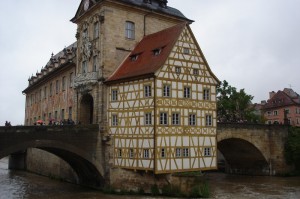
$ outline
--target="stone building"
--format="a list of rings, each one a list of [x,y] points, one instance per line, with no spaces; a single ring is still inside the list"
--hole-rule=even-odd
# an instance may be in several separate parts
[[[34,76],[30,77],[28,86],[23,92],[26,96],[26,104],[25,125],[32,125],[39,119],[46,121],[69,119],[82,124],[98,124],[105,133],[112,138],[113,167],[137,170],[149,171],[160,174],[188,171],[216,169],[216,85],[220,82],[212,72],[189,26],[193,21],[187,18],[178,10],[168,6],[166,0],[82,0],[72,22],[77,24],[76,42],[52,57],[45,67]],[[37,156],[36,151],[31,150],[27,157]]]
[[[274,92],[274,91],[270,92],[269,100],[266,101],[268,102],[264,102],[262,107],[265,119],[267,124],[289,124],[293,126],[300,126],[300,96],[296,92],[289,88],[285,88],[283,91]]]

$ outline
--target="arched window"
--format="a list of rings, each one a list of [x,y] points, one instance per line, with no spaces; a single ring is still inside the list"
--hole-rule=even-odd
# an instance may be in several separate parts
[[[126,21],[125,28],[125,37],[128,39],[135,39],[135,25],[134,23],[130,21]]]

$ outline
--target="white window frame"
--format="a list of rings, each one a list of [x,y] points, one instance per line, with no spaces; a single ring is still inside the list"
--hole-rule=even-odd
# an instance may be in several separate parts
[[[196,126],[196,122],[197,124],[196,119],[196,114],[189,114],[189,126]]]
[[[161,151],[161,158],[165,158],[166,157],[166,153],[165,148],[162,148]]]
[[[145,125],[152,125],[152,113],[145,113],[144,122],[145,120]]]
[[[211,157],[212,155],[212,148],[210,147],[205,147],[204,150],[204,156],[207,157]]]
[[[152,95],[152,89],[151,85],[145,85],[144,88],[144,96],[147,97],[151,97]]]
[[[112,93],[111,100],[114,101],[118,101],[118,90],[116,89],[112,89]]]
[[[143,156],[146,160],[147,159],[150,157],[150,150],[148,149],[144,149],[143,152]]]
[[[205,125],[208,126],[212,126],[212,116],[210,115],[206,115],[205,118]]]
[[[118,126],[118,115],[116,114],[112,114],[112,126]]]
[[[189,148],[183,148],[182,151],[182,156],[185,157],[189,157],[190,153],[189,152]]]
[[[160,125],[168,125],[168,113],[164,112],[161,112],[160,115]]]
[[[175,150],[176,154],[176,157],[181,157],[181,148],[176,148],[176,152]]]
[[[191,98],[191,87],[185,86],[184,89],[184,98]]]
[[[135,23],[131,21],[126,21],[125,26],[125,36],[127,39],[131,39],[134,40],[135,38]]]
[[[167,84],[163,85],[163,97],[171,97],[171,86]]]
[[[172,113],[172,125],[180,125],[180,114],[178,113]]]
[[[206,88],[204,89],[203,90],[203,100],[210,100],[210,89]]]

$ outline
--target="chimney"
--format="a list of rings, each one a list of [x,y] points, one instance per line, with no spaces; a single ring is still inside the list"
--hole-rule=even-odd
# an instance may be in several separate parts
[[[276,93],[273,91],[271,92],[269,92],[269,99],[273,98]]]

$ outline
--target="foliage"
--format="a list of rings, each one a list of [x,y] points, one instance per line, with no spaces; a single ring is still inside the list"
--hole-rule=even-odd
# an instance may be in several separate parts
[[[244,89],[240,89],[239,91],[234,87],[230,86],[226,80],[225,80],[218,86],[217,91],[217,107],[218,121],[223,122],[256,122],[259,120],[259,116],[254,115],[254,108],[251,101],[253,98],[253,96],[246,93]]]
[[[179,187],[175,186],[173,186],[170,184],[166,185],[162,188],[162,195],[165,196],[169,196],[178,197],[183,195],[180,190]]]
[[[191,190],[190,197],[197,198],[197,197],[202,198],[209,198],[211,196],[211,192],[209,186],[207,182],[205,182],[200,185],[198,185],[194,186]]]
[[[285,146],[285,156],[287,163],[292,164],[294,164],[297,170],[300,171],[300,128],[295,127],[291,127],[290,126],[288,139]]]
[[[155,184],[151,186],[151,192],[152,196],[156,196],[160,195],[160,192],[158,187],[157,184]]]

